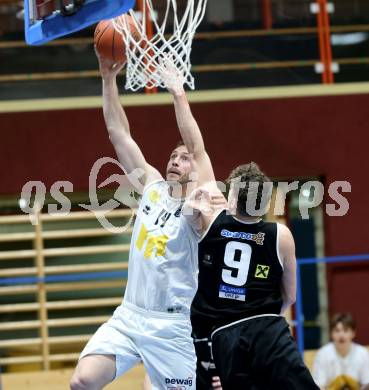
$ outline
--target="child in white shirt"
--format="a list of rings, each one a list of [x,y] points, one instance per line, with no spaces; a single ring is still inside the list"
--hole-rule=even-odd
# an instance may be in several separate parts
[[[339,390],[348,389],[352,390],[369,389],[369,351],[364,347],[351,341],[355,338],[356,323],[350,314],[337,314],[332,318],[331,325],[331,334],[332,342],[323,347],[318,351],[314,362],[312,375],[316,383],[324,390]]]

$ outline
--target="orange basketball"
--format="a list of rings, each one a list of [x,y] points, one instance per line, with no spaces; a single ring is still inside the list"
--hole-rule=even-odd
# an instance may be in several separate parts
[[[126,59],[126,49],[124,41],[122,35],[114,27],[112,20],[104,20],[100,21],[96,27],[94,35],[94,43],[97,50],[100,55],[105,58],[118,62],[124,62]],[[125,19],[133,37],[135,40],[139,40],[140,35],[137,29],[131,16],[127,15],[124,15],[119,18],[125,18]]]

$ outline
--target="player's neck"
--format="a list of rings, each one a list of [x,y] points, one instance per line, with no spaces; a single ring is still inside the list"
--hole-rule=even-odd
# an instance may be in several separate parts
[[[350,342],[349,344],[341,345],[335,345],[336,350],[339,356],[343,357],[343,358],[347,356],[350,352],[352,344]]]
[[[174,186],[169,186],[168,190],[169,196],[175,199],[179,200],[183,200],[186,198],[187,190],[187,185],[185,184],[180,184],[180,187]]]
[[[262,219],[258,216],[247,216],[241,215],[237,210],[236,213],[233,215],[235,219],[236,219],[242,222],[249,223],[255,223],[260,221]]]

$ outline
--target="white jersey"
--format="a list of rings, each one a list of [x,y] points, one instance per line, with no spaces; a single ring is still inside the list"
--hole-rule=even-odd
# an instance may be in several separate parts
[[[319,386],[323,387],[327,386],[338,377],[342,375],[350,376],[362,386],[363,385],[369,384],[369,351],[364,347],[353,342],[351,348],[347,356],[343,357],[338,354],[333,343],[332,342],[318,350],[314,363],[312,372],[314,380]]]
[[[197,254],[198,254],[196,233],[189,226],[181,212],[183,202],[170,196],[168,192],[168,184],[163,180],[150,183],[145,189],[138,210],[133,230],[129,255],[128,276],[128,281],[125,293],[124,300],[134,305],[147,310],[170,313],[190,313],[190,306],[197,289]]]

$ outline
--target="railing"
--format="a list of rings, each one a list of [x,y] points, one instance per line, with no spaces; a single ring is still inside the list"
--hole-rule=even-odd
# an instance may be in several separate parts
[[[35,363],[44,370],[48,370],[53,362],[63,362],[76,360],[83,344],[87,342],[91,334],[84,331],[83,327],[92,325],[97,326],[107,320],[109,315],[70,316],[70,309],[82,310],[107,308],[111,314],[113,308],[119,305],[122,299],[122,288],[125,284],[125,277],[124,273],[127,269],[127,261],[115,261],[92,262],[85,264],[47,265],[48,258],[57,258],[61,256],[68,259],[72,256],[123,253],[129,252],[129,244],[122,243],[107,245],[70,246],[45,248],[45,244],[50,240],[95,238],[113,236],[107,230],[100,228],[84,228],[57,230],[44,230],[44,224],[48,222],[73,221],[83,221],[96,219],[92,212],[73,212],[69,216],[37,214],[33,231],[0,234],[0,243],[33,243],[33,249],[5,250],[0,253],[0,319],[0,332],[1,336],[0,345],[0,365],[3,369],[15,365]],[[30,224],[29,216],[0,216],[0,226],[10,226]],[[97,296],[108,289],[120,289],[111,294],[93,299],[89,297],[82,299],[76,295],[75,299],[68,297],[69,292],[90,291],[90,296]],[[131,216],[131,210],[115,210],[109,214],[109,218],[127,218]],[[21,315],[21,320],[4,321],[5,317]],[[74,327],[82,329],[75,334],[62,334]],[[37,332],[38,337],[25,337],[21,334],[25,332]],[[68,345],[66,353],[53,353],[51,349],[63,350],[62,345]],[[18,261],[32,263],[28,266],[17,266]],[[128,242],[132,229],[128,229],[124,234]],[[50,312],[57,312],[59,318],[50,318]],[[58,330],[61,335],[49,335],[52,330]],[[56,293],[60,294],[57,300],[48,295]],[[14,336],[4,337],[10,330]],[[37,315],[37,319],[28,319]],[[28,302],[31,296],[34,301]]]
[[[298,259],[297,264],[297,289],[296,312],[296,328],[298,349],[302,355],[305,351],[304,328],[307,324],[304,318],[303,300],[302,293],[303,289],[301,273],[304,265],[309,265],[321,263],[327,264],[331,264],[365,262],[369,262],[369,254],[361,254],[363,255],[340,256],[327,257],[319,258],[306,258]]]
[[[192,69],[194,73],[215,72],[226,72],[248,70],[299,68],[309,67],[314,69],[318,63],[322,64],[322,83],[333,83],[332,68],[332,61],[339,66],[342,65],[361,65],[369,63],[369,57],[332,58],[331,52],[332,50],[329,37],[326,33],[343,33],[359,31],[365,32],[369,31],[369,24],[351,25],[343,25],[329,26],[329,30],[326,25],[329,21],[328,17],[325,13],[325,24],[322,25],[318,23],[318,27],[282,28],[227,31],[201,32],[196,33],[195,40],[206,40],[259,37],[281,36],[290,35],[316,35],[320,47],[320,51],[316,53],[316,58],[305,60],[281,61],[271,61],[236,63],[222,63],[216,64],[194,65]],[[0,82],[10,82],[44,80],[78,79],[91,78],[97,78],[101,76],[97,69],[95,70],[65,71],[53,72],[32,72],[0,75]],[[62,46],[93,45],[93,38],[68,38],[66,39],[58,39],[47,44],[47,46]],[[4,41],[0,43],[0,49],[23,48],[29,47],[24,41]]]

